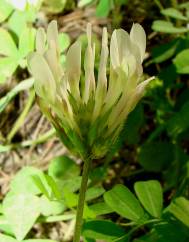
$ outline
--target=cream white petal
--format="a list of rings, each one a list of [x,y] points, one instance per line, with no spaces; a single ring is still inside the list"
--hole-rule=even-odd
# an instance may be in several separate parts
[[[133,42],[139,47],[141,56],[141,62],[143,61],[145,53],[146,47],[146,36],[145,32],[143,28],[140,24],[136,23],[135,25],[134,23],[131,29],[130,36],[132,42]]]
[[[141,56],[141,54],[139,46],[135,43],[131,41],[131,52],[132,54],[135,58],[138,63],[141,64],[143,60]]]
[[[143,96],[147,86],[148,85],[150,81],[154,79],[154,77],[152,77],[140,83],[136,88],[132,96],[131,95],[129,102],[130,100],[129,107],[129,112],[130,112],[134,109],[136,105]]]
[[[99,68],[98,77],[97,90],[101,88],[103,86],[105,86],[107,89],[107,84],[106,69],[108,54],[109,54],[108,47],[108,41],[107,28],[104,28],[103,31],[102,41],[101,54]]]
[[[36,53],[37,52],[30,52],[27,57],[27,63],[29,72],[33,75],[31,68],[31,60]]]
[[[43,54],[45,51],[46,40],[46,36],[44,28],[40,28],[37,30],[36,37],[36,48],[37,52],[40,52],[38,53]]]
[[[131,93],[128,95],[123,95],[122,97],[115,108],[112,112],[109,118],[108,123],[109,129],[109,133],[110,133],[115,129],[121,125],[126,119],[129,113],[133,110],[144,94],[145,91],[147,86],[152,79],[154,79],[154,77],[152,77],[144,81],[137,86],[135,90],[131,90]]]
[[[94,70],[95,52],[95,46],[94,44],[92,49],[92,39],[91,41],[92,35],[91,24],[88,24],[87,27],[87,33],[88,45],[85,54],[84,66],[85,74],[85,85],[83,98],[85,103],[87,103],[91,93],[94,92],[95,88],[95,83]]]
[[[67,53],[66,60],[66,72],[72,95],[77,99],[80,98],[80,93],[79,86],[81,71],[81,45],[80,41],[76,41],[69,49]]]
[[[51,45],[45,53],[44,56],[50,68],[55,80],[57,84],[57,86],[60,82],[61,77],[63,72],[60,64],[59,58],[57,56],[56,49],[55,45],[53,48],[54,43],[53,45],[54,42],[52,42]]]
[[[130,52],[131,54],[131,49],[130,38],[128,33],[122,29],[116,29],[118,30],[114,30],[114,31],[111,38],[110,45],[110,57],[113,68],[115,69],[120,66],[123,60],[123,58],[129,58]]]
[[[93,119],[94,121],[99,114],[99,113],[105,100],[105,96],[107,92],[107,77],[106,68],[108,56],[109,51],[108,50],[108,39],[107,30],[105,27],[103,30],[102,41],[101,54],[99,67],[98,78],[97,87],[95,97],[95,106],[93,115]]]
[[[55,79],[54,81],[53,75],[45,59],[40,54],[36,53],[35,53],[30,57],[29,62],[29,64],[31,72],[35,80],[34,85],[36,93],[41,97],[46,99],[52,102],[54,102],[54,101],[56,94],[56,90]]]
[[[120,116],[124,109],[126,113],[127,107],[127,103],[130,97],[130,95],[125,93],[123,94],[122,95],[120,99],[113,109],[107,121],[107,124],[110,129],[110,133],[112,129],[112,127],[113,127],[118,125],[121,121]]]
[[[54,41],[56,48],[57,52],[59,51],[59,47],[58,32],[57,21],[54,20],[50,22],[47,29],[47,41],[50,46],[52,41],[53,43]]]

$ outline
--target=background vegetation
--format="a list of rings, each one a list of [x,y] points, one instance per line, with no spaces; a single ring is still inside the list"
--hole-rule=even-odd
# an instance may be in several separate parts
[[[22,1],[0,0],[0,184],[1,188],[0,193],[0,242],[16,242],[20,241],[33,242],[46,242],[48,238],[54,241],[72,241],[78,195],[78,190],[80,186],[82,165],[80,160],[71,156],[55,136],[55,131],[41,113],[35,102],[35,97],[33,89],[33,80],[27,71],[26,58],[29,52],[33,51],[36,29],[40,26],[46,27],[50,20],[57,19],[60,32],[61,58],[63,65],[65,60],[65,53],[70,44],[79,37],[84,45],[86,41],[84,34],[87,22],[91,22],[93,26],[94,37],[97,47],[97,57],[100,50],[100,40],[103,26],[107,26],[110,34],[114,28],[122,28],[128,31],[131,27],[133,22],[138,22],[143,26],[147,34],[147,51],[144,63],[144,77],[155,75],[156,79],[152,81],[144,98],[130,115],[118,141],[109,153],[108,157],[93,163],[84,215],[83,237],[87,242],[99,241],[170,242],[184,242],[189,241],[189,87],[189,2],[180,0],[148,0],[144,1],[134,0],[83,0],[77,1],[67,0],[53,0],[33,1],[23,1],[23,5],[19,5]],[[98,69],[98,57],[95,68]]]

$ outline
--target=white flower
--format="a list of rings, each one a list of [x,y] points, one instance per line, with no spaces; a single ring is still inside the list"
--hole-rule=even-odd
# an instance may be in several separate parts
[[[128,115],[134,108],[143,95],[145,89],[151,78],[145,81],[141,82],[142,68],[146,45],[146,35],[141,25],[137,24],[133,24],[130,34],[122,29],[114,30],[110,43],[110,71],[108,79],[107,72],[108,58],[109,54],[107,29],[103,28],[102,45],[98,74],[96,77],[94,72],[95,54],[95,46],[92,40],[91,25],[87,24],[87,33],[88,45],[85,51],[84,62],[82,64],[81,51],[81,43],[77,40],[69,49],[66,56],[66,63],[64,69],[60,63],[60,56],[57,25],[56,21],[52,21],[48,26],[47,35],[42,27],[37,31],[36,44],[36,51],[29,56],[28,61],[29,69],[35,79],[35,89],[37,94],[40,107],[55,127],[59,135],[68,148],[82,156],[89,154],[95,157],[101,157],[106,154],[116,140]]]

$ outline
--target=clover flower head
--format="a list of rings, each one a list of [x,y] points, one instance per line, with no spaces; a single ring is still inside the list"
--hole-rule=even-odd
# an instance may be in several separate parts
[[[108,35],[106,27],[103,29],[100,61],[97,76],[94,70],[95,68],[95,45],[92,40],[91,24],[87,24],[87,39],[88,43],[85,52],[84,59],[81,55],[81,42],[78,40],[67,50],[65,66],[62,66],[60,60],[60,51],[58,39],[57,21],[53,21],[48,26],[46,34],[43,28],[38,28],[36,39],[36,51],[30,54],[28,58],[28,67],[35,80],[34,86],[41,109],[53,125],[62,141],[70,150],[82,157],[89,155],[93,158],[103,157],[112,147],[119,135],[126,120],[128,115],[134,108],[142,96],[151,78],[141,82],[142,70],[142,62],[144,58],[146,45],[146,35],[141,25],[134,23],[129,34],[121,28],[113,31],[110,42],[110,47],[108,47]]]

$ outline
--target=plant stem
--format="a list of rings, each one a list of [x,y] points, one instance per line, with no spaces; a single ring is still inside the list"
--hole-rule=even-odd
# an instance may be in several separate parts
[[[90,158],[84,160],[84,165],[83,169],[82,180],[79,195],[78,205],[77,210],[76,221],[74,237],[73,242],[79,242],[80,240],[81,231],[82,227],[83,217],[84,204],[85,200],[85,195],[87,188],[87,184],[89,175],[91,160]]]
[[[152,223],[159,223],[163,221],[160,219],[150,219],[152,220],[148,220],[141,224],[140,224],[132,229],[125,235],[117,239],[113,240],[115,242],[123,241],[123,239],[126,239],[127,242],[130,242],[131,237],[135,231],[136,231],[142,227],[146,225],[148,225]]]
[[[33,89],[29,92],[29,96],[25,106],[22,112],[14,124],[13,127],[9,133],[7,137],[7,140],[9,144],[19,129],[23,124],[28,113],[29,112],[32,105],[35,97],[35,93]]]

